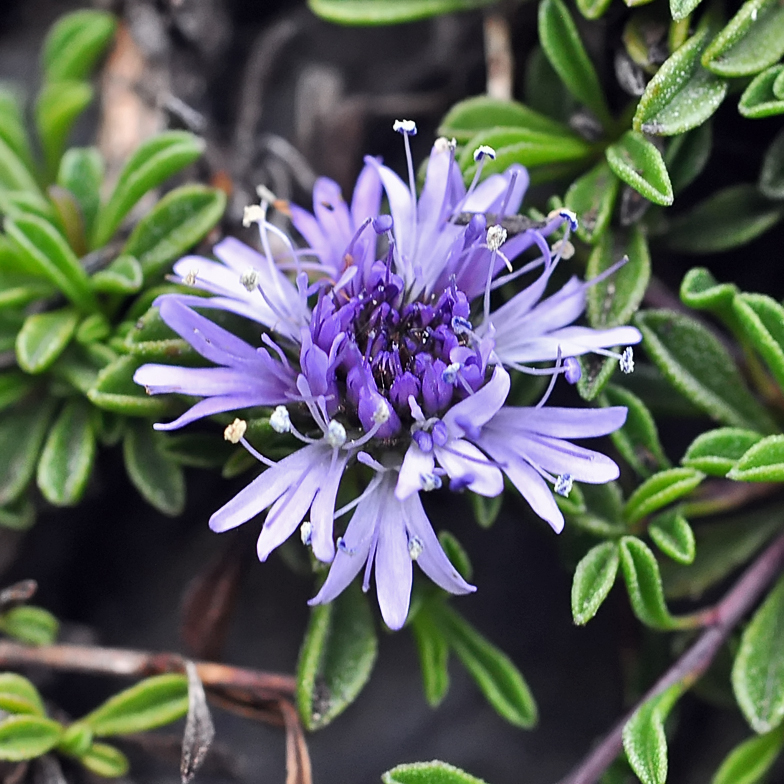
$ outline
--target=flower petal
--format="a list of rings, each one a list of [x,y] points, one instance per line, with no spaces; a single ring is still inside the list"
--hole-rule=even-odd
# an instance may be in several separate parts
[[[381,511],[381,517],[378,524],[378,539],[375,561],[375,576],[378,600],[383,619],[390,629],[397,630],[404,625],[408,613],[412,582],[412,563],[408,547],[408,540],[403,520],[401,503],[389,494]]]
[[[501,366],[497,365],[490,380],[478,391],[456,404],[444,414],[443,420],[451,432],[457,438],[480,428],[493,418],[502,407],[509,393],[511,382],[508,372]]]
[[[449,441],[446,447],[435,447],[434,450],[439,463],[452,479],[466,481],[466,486],[472,491],[478,494],[491,497],[499,495],[503,489],[503,477],[500,470],[490,462],[487,458],[476,446],[462,439],[455,439]]]
[[[434,467],[434,457],[432,452],[427,453],[420,449],[416,442],[412,441],[407,450],[399,474],[395,494],[396,498],[401,501],[418,492],[422,489],[422,475],[432,474]]]
[[[313,527],[312,538],[312,546],[315,557],[324,562],[331,562],[335,554],[333,539],[333,520],[338,490],[350,453],[342,449],[332,461],[326,476],[320,483],[312,505],[310,519]]]

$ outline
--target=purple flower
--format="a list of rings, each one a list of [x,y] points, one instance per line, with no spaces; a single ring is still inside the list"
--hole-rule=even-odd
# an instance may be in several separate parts
[[[247,209],[246,218],[260,225],[262,254],[228,238],[214,248],[220,263],[192,255],[175,263],[177,279],[214,295],[210,298],[185,294],[163,295],[156,302],[165,321],[215,367],[142,366],[134,378],[152,394],[178,392],[203,398],[181,417],[158,429],[171,429],[211,414],[255,406],[271,407],[270,426],[299,440],[303,446],[276,464],[260,454],[244,439],[244,427],[231,426],[225,436],[241,443],[268,468],[210,518],[212,530],[226,531],[269,509],[257,545],[261,561],[298,529],[319,560],[332,563],[328,578],[311,603],[331,601],[365,567],[363,587],[367,590],[373,566],[381,613],[390,628],[400,628],[407,617],[414,559],[431,580],[453,594],[473,591],[447,559],[421,505],[420,494],[448,485],[492,497],[502,492],[504,473],[542,517],[560,532],[564,522],[550,490],[567,495],[573,481],[604,483],[618,476],[616,463],[603,455],[572,444],[569,439],[605,435],[624,424],[625,408],[593,410],[543,407],[558,374],[573,383],[580,377],[575,355],[640,341],[640,333],[630,326],[601,331],[570,325],[584,311],[586,285],[574,278],[549,298],[541,299],[561,255],[549,247],[546,237],[559,228],[570,229],[575,217],[566,211],[553,214],[541,225],[509,238],[500,223],[519,208],[528,183],[527,171],[518,165],[465,188],[452,145],[441,139],[432,148],[423,191],[417,198],[408,142],[412,124],[400,123],[410,164],[408,185],[375,158],[367,158],[349,208],[335,183],[322,177],[314,187],[314,214],[290,204],[291,222],[309,246],[302,249],[266,219],[271,196],[262,191],[262,205]],[[537,407],[506,407],[511,378],[506,369],[552,376],[546,396]],[[248,317],[263,326],[262,345],[253,348],[194,310],[221,309]],[[372,470],[372,478],[358,497],[338,511],[334,509],[342,476],[359,462]],[[491,310],[491,290],[541,266],[539,278],[499,308]],[[530,247],[539,250],[539,257],[515,271],[510,262]],[[344,534],[335,538],[335,522],[353,511]],[[391,215],[379,214],[382,191],[387,195]],[[630,348],[618,357],[627,371],[632,365]],[[555,362],[552,368],[530,368],[524,362]],[[498,222],[488,227],[486,213]]]

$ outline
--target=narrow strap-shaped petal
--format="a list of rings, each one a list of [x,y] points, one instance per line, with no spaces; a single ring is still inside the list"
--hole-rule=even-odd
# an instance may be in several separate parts
[[[387,626],[393,630],[400,629],[404,624],[408,614],[413,574],[412,563],[408,547],[408,539],[403,521],[401,504],[389,493],[383,507],[378,525],[378,540],[375,561],[375,576],[378,600],[382,616]]]
[[[406,452],[399,474],[395,492],[395,496],[400,500],[406,499],[413,494],[418,493],[422,488],[422,476],[433,473],[434,465],[434,457],[432,452],[427,453],[420,449],[413,439]]]
[[[153,428],[160,431],[169,431],[178,429],[199,419],[228,411],[234,411],[255,406],[268,404],[261,401],[256,394],[241,395],[236,393],[231,395],[213,396],[200,401],[175,420],[169,423],[156,423]]]
[[[332,462],[326,476],[321,482],[312,505],[310,519],[313,527],[312,536],[312,546],[315,557],[324,562],[331,562],[335,554],[333,538],[333,519],[340,482],[350,454],[347,450],[341,450]]]
[[[557,438],[586,438],[603,436],[613,432],[625,424],[627,409],[621,406],[602,408],[574,408],[545,406],[541,408],[527,407],[504,407],[487,427],[500,437],[504,435],[508,436],[524,431],[534,432]]]
[[[455,439],[449,441],[445,447],[435,447],[434,450],[439,464],[444,468],[451,479],[465,482],[465,486],[477,494],[491,497],[499,495],[503,489],[503,477],[500,470],[488,461],[487,457],[474,445],[463,439]]]
[[[358,228],[367,218],[374,218],[379,215],[382,193],[382,184],[376,167],[366,163],[358,176],[354,188],[350,210],[354,229]]]
[[[452,434],[456,437],[461,437],[469,430],[478,429],[492,419],[504,404],[509,393],[511,382],[508,372],[502,366],[496,366],[491,379],[481,389],[450,408],[444,415],[443,419]]]
[[[564,440],[536,434],[530,434],[521,450],[529,460],[556,475],[569,475],[577,481],[599,484],[611,481],[618,478],[620,472],[616,463],[604,454],[581,447]]]

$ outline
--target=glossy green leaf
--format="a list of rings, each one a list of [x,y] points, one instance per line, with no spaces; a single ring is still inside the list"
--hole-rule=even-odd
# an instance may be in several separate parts
[[[98,776],[114,778],[124,776],[129,770],[129,762],[126,756],[118,749],[108,744],[100,743],[93,743],[87,751],[79,758],[82,765],[90,771]]]
[[[641,399],[628,390],[622,387],[610,385],[606,388],[601,405],[626,406],[628,410],[626,421],[623,427],[611,434],[612,441],[626,462],[642,477],[647,477],[657,470],[670,467],[670,463],[662,448],[654,418]]]
[[[710,784],[756,784],[762,781],[781,753],[784,746],[784,725],[780,725],[778,728],[758,737],[753,737],[736,746],[724,760],[712,780]]]
[[[29,404],[14,410],[7,410],[0,421],[0,505],[4,505],[17,499],[21,494],[34,474],[39,453],[48,429],[55,406],[54,400],[49,400],[42,404]]]
[[[71,79],[82,79],[89,76],[98,59],[111,41],[114,35],[116,24],[114,17],[106,12],[95,10],[81,10],[69,13],[59,18],[48,33],[43,47],[42,62],[45,79],[54,82]]]
[[[688,448],[682,460],[682,464],[696,469],[710,475],[723,477],[736,466],[737,462],[750,448],[763,439],[762,435],[754,431],[740,428],[719,428],[702,434],[695,439]]]
[[[43,312],[28,316],[16,338],[16,355],[19,366],[28,373],[34,374],[42,372],[49,368],[70,342],[75,332],[79,319],[79,314],[72,308],[64,308],[59,310]]]
[[[59,185],[53,184],[48,187],[47,192],[56,216],[55,227],[61,230],[68,243],[78,256],[83,256],[87,251],[85,228],[80,205],[72,193]]]
[[[628,760],[635,773],[643,784],[662,784],[666,783],[668,769],[667,746],[664,723],[673,706],[682,693],[684,688],[681,683],[676,683],[659,695],[647,701],[636,711],[623,728],[623,746]]]
[[[606,128],[611,122],[611,116],[596,72],[581,41],[575,24],[563,0],[543,0],[539,7],[538,25],[539,29],[539,40],[548,59],[566,87],[575,98],[590,109]]]
[[[766,151],[761,168],[759,183],[760,192],[769,199],[784,199],[784,129],[775,138]],[[784,80],[780,80],[784,89]],[[780,76],[784,74],[784,69],[782,69]]]
[[[27,169],[29,174],[34,173],[35,167],[27,135],[23,113],[19,98],[13,90],[0,86],[0,139],[17,157]],[[32,190],[38,190],[35,186]]]
[[[419,762],[399,765],[382,775],[382,784],[485,784],[485,782],[448,763],[436,760],[428,762]]]
[[[743,93],[739,102],[738,109],[743,116],[754,119],[764,118],[784,113],[784,100],[775,93],[773,88],[778,82],[784,72],[784,65],[775,65],[760,73],[747,87]]]
[[[448,604],[439,605],[439,611],[436,621],[447,639],[451,648],[469,672],[493,708],[511,724],[524,728],[530,728],[537,723],[537,709],[531,693],[520,672],[506,655],[482,636]]]
[[[687,316],[666,310],[650,310],[636,314],[635,322],[643,334],[643,345],[646,352],[654,361],[661,372],[677,390],[704,412],[721,423],[731,426],[773,433],[777,428],[768,415],[748,391],[732,358],[716,337],[700,324]]]
[[[732,685],[739,706],[754,731],[760,734],[769,732],[779,726],[784,718],[784,658],[781,654],[784,649],[784,577],[777,583],[744,631],[732,671]]]
[[[651,79],[639,101],[633,120],[634,130],[649,134],[670,136],[684,133],[702,124],[716,111],[726,95],[728,87],[727,82],[704,68],[699,60],[710,39],[710,29],[703,28],[672,54]]]
[[[43,495],[50,503],[59,506],[72,506],[81,499],[92,471],[96,453],[96,439],[90,422],[90,407],[87,401],[77,398],[66,403],[49,433],[37,466],[37,484]]]
[[[674,194],[678,194],[694,181],[703,171],[711,154],[713,137],[712,130],[712,123],[708,120],[690,132],[673,137],[670,141],[664,154],[664,158],[671,181]]]
[[[571,590],[571,605],[574,622],[578,625],[584,625],[594,616],[614,585],[620,561],[618,544],[612,540],[595,546],[583,557],[576,567]]]
[[[188,688],[187,679],[184,675],[172,673],[150,677],[113,696],[81,720],[85,724],[99,737],[103,737],[147,731],[171,723],[185,716],[188,709]]]
[[[142,266],[133,255],[123,254],[113,261],[106,269],[97,272],[90,278],[94,291],[119,294],[127,294],[134,293],[140,290],[143,284],[143,273]]]
[[[576,4],[582,15],[588,19],[597,19],[603,16],[611,4],[611,0],[576,0]]]
[[[705,67],[719,75],[727,77],[749,76],[755,74],[778,61],[784,52],[784,7],[776,0],[747,0],[736,14],[713,40],[702,55],[702,62]]]
[[[408,22],[454,12],[474,9],[489,5],[492,0],[308,0],[308,6],[313,13],[329,21],[347,25],[384,25]]]
[[[182,467],[165,458],[159,441],[165,436],[154,431],[151,422],[147,420],[130,422],[123,441],[123,453],[127,472],[134,485],[147,502],[165,515],[176,516],[182,513],[185,503],[185,479]]]
[[[368,680],[376,660],[378,644],[372,613],[367,600],[355,582],[351,585],[332,602],[311,608],[311,617],[300,654],[297,677],[297,703],[302,721],[307,729],[314,730],[326,726],[353,702]]]
[[[65,148],[68,137],[75,122],[91,102],[93,97],[93,88],[85,82],[74,80],[51,83],[45,83],[37,99],[35,114],[36,123],[44,154],[47,170],[52,178],[56,175],[61,157]]]
[[[618,193],[620,182],[610,169],[606,161],[600,161],[594,168],[579,178],[571,185],[564,198],[565,205],[577,215],[579,223],[577,233],[580,238],[589,243],[595,243],[603,236],[610,222]]]
[[[704,474],[692,468],[685,467],[662,470],[648,479],[634,491],[626,503],[624,510],[624,516],[631,525],[652,513],[692,492],[704,480]]]
[[[476,522],[483,528],[490,528],[496,520],[501,510],[503,503],[503,493],[493,497],[487,497],[471,492],[470,497],[471,504]]]
[[[442,702],[448,691],[450,679],[448,670],[449,648],[446,638],[430,616],[425,607],[422,607],[414,617],[411,626],[417,647],[426,700],[431,707],[436,707]]]
[[[0,136],[0,186],[13,190],[17,190],[35,193],[40,193],[37,183],[24,161],[16,151],[12,149],[4,139]]]
[[[577,358],[581,368],[581,376],[577,384],[577,391],[582,398],[587,401],[592,401],[602,392],[609,382],[618,366],[618,360],[613,357],[607,357],[591,354],[586,354]]]
[[[107,242],[125,217],[143,195],[198,158],[204,150],[204,142],[186,131],[167,131],[153,137],[142,144],[126,164],[108,201],[99,211],[96,222],[92,245],[97,248]],[[132,255],[139,256],[130,249],[125,250]]]
[[[41,716],[46,715],[42,699],[36,688],[27,678],[12,672],[2,672],[0,676],[0,710],[16,714],[31,714]]]
[[[770,297],[760,294],[740,293],[733,299],[733,310],[749,342],[763,358],[780,386],[784,386],[784,308]]]
[[[572,137],[573,133],[569,127],[516,101],[506,101],[484,95],[469,98],[455,104],[444,117],[438,130],[439,135],[449,138],[454,138],[460,144],[465,144],[480,132],[495,128],[518,128],[550,135],[560,135]]]
[[[30,605],[20,605],[0,615],[0,631],[13,638],[28,645],[40,646],[45,645],[50,645],[55,642],[59,629],[59,623],[55,617],[45,609]]]
[[[104,169],[104,161],[99,150],[93,146],[85,148],[73,148],[66,150],[60,162],[57,178],[57,184],[66,189],[75,197],[79,205],[87,237],[91,232],[100,203],[100,189],[103,181]]]
[[[7,236],[15,250],[35,272],[49,281],[83,312],[92,312],[98,309],[97,302],[90,288],[89,279],[77,258],[64,239],[51,225],[39,217],[29,215],[5,219],[5,228]]]
[[[764,438],[746,451],[727,475],[728,478],[738,481],[753,482],[784,482],[784,435],[775,435]]]
[[[138,259],[147,280],[168,269],[171,262],[181,256],[203,238],[215,226],[222,216],[226,205],[226,195],[220,190],[199,185],[186,185],[173,190],[160,200],[150,212],[140,220],[122,251]]]
[[[62,726],[57,722],[41,716],[26,716],[11,716],[0,721],[0,760],[15,762],[36,758],[51,750],[57,743],[62,733]]]
[[[689,564],[693,562],[696,552],[696,544],[693,530],[686,519],[678,509],[667,511],[653,518],[648,527],[648,532],[652,540],[662,552],[678,563]]]
[[[739,288],[733,284],[718,283],[713,275],[708,269],[698,267],[689,270],[683,280],[680,289],[680,298],[688,307],[711,312],[726,321],[728,317],[732,319],[732,305]]]
[[[652,628],[664,630],[678,628],[678,621],[671,616],[666,606],[658,564],[652,552],[644,542],[635,537],[627,536],[620,539],[620,561],[633,611],[639,620]]]
[[[667,169],[661,154],[656,147],[641,134],[635,131],[627,131],[619,141],[607,148],[606,155],[610,167],[619,178],[651,202],[665,206],[672,204],[674,197]]]
[[[90,400],[97,406],[106,410],[129,416],[156,417],[162,416],[169,408],[169,402],[162,396],[152,396],[145,393],[144,389],[133,381],[133,374],[145,360],[135,356],[122,356],[101,370],[88,394]]]

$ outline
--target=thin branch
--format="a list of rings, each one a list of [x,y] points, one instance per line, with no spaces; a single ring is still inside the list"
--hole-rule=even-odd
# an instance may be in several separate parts
[[[740,579],[719,603],[700,614],[706,624],[712,624],[655,684],[631,711],[618,722],[588,756],[569,774],[561,780],[559,784],[595,784],[622,750],[622,734],[624,726],[639,706],[679,682],[689,687],[706,671],[729,634],[744,616],[756,603],[765,589],[784,567],[784,534],[771,544],[744,573]]]
[[[487,92],[490,97],[502,100],[511,100],[513,95],[513,83],[514,63],[511,44],[511,37],[508,20],[501,12],[489,13],[485,16],[483,28],[487,79]]]

